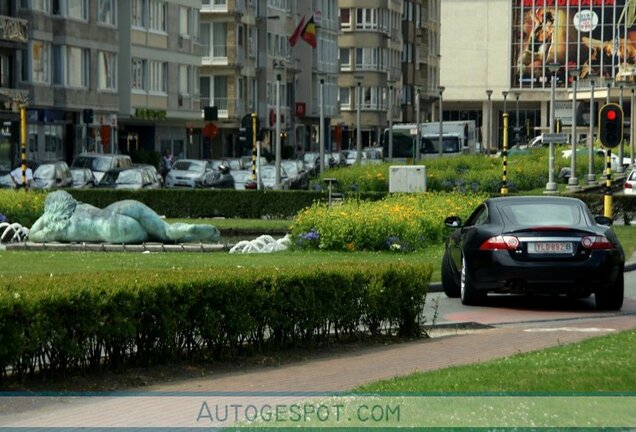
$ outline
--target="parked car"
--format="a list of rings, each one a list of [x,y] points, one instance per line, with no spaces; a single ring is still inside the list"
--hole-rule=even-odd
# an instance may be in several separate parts
[[[113,154],[83,153],[75,157],[71,165],[71,168],[88,168],[92,170],[95,177],[99,182],[106,171],[113,169],[132,168],[132,161],[129,155]]]
[[[632,170],[628,175],[625,180],[623,189],[625,194],[636,194],[635,187],[636,189],[636,170]]]
[[[261,189],[274,189],[276,182],[276,169],[275,165],[267,165],[261,167],[260,173]],[[289,189],[289,182],[287,174],[281,164],[281,189]],[[257,184],[256,180],[250,179],[245,182],[245,189],[257,189]]]
[[[194,188],[203,187],[208,187],[216,177],[218,173],[213,170],[208,161],[192,159],[182,159],[176,161],[173,165],[171,170],[167,174],[165,180],[165,188],[186,187]]]
[[[91,169],[85,168],[71,168],[71,173],[73,181],[72,188],[79,189],[91,188],[96,186],[97,182],[93,173]]]
[[[251,169],[252,163],[252,157],[253,156],[250,155],[246,156],[242,156],[241,158],[243,165],[244,169]],[[262,165],[266,165],[269,163],[266,157],[262,156],[260,158],[260,164]]]
[[[244,163],[242,159],[240,158],[224,158],[223,161],[225,161],[232,171],[236,170],[240,170],[244,169]]]
[[[334,161],[334,166],[337,167],[342,167],[346,166],[346,154],[342,151],[338,151],[340,152],[333,152],[332,151],[331,156]]]
[[[615,153],[611,153],[611,161],[610,163],[612,171],[617,171],[620,162],[618,157]],[[594,153],[597,157],[601,157],[604,161],[606,156],[606,151],[602,149],[598,148],[594,149]],[[587,155],[590,153],[588,148],[581,147],[576,150],[578,156],[583,155]],[[568,149],[561,152],[563,158],[569,159],[571,158],[572,150]],[[631,158],[627,157],[623,157],[623,168],[629,167],[631,163]]]
[[[126,189],[128,190],[151,189],[156,189],[161,187],[146,169],[142,168],[125,168],[123,169],[112,169],[106,172],[102,177],[96,187],[101,188]]]
[[[305,165],[306,169],[310,176],[315,174],[317,171],[317,165],[319,162],[320,154],[316,152],[306,152],[303,156],[303,161]]]
[[[281,165],[284,170],[289,178],[289,189],[308,189],[309,185],[309,178],[308,174],[305,169],[302,161],[298,160],[281,160]]]
[[[145,170],[148,174],[152,180],[154,184],[154,188],[160,188],[163,186],[164,182],[163,176],[159,172],[155,166],[151,164],[133,164],[133,168],[139,168]]]
[[[71,187],[73,182],[72,174],[66,162],[62,161],[58,161],[56,162],[48,162],[40,164],[33,174],[33,180],[31,186],[34,189],[50,189]]]
[[[470,305],[483,303],[488,293],[564,294],[574,297],[585,297],[594,293],[597,308],[616,310],[622,308],[624,291],[623,275],[625,256],[621,245],[611,227],[611,219],[604,216],[593,216],[584,202],[576,198],[533,196],[511,196],[488,199],[478,206],[464,223],[457,215],[445,218],[445,224],[455,230],[447,240],[442,262],[442,284],[447,297],[460,297],[463,304]]]
[[[245,183],[252,178],[252,170],[240,170],[234,171],[234,170],[229,173],[233,176],[234,180],[235,190],[245,190]]]

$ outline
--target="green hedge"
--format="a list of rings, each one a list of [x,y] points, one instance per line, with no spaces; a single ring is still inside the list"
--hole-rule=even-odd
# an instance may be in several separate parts
[[[342,263],[306,266],[292,272],[273,269],[230,268],[223,270],[140,272],[133,274],[111,273],[38,276],[6,281],[0,291],[0,373],[2,377],[41,373],[45,375],[73,370],[90,370],[163,363],[177,359],[222,359],[250,352],[329,343],[335,337],[397,332],[405,336],[419,336],[424,319],[422,314],[432,270],[429,264],[417,265],[404,263],[368,266],[357,263]]]

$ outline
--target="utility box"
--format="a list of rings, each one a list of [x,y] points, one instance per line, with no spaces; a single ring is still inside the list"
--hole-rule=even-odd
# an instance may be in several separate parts
[[[427,188],[426,183],[426,167],[422,165],[409,165],[405,166],[389,166],[389,192],[426,192]]]

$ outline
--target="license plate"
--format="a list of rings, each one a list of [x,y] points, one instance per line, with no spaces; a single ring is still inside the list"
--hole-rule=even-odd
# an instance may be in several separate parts
[[[528,244],[528,254],[571,254],[573,251],[573,246],[571,242],[532,242]]]

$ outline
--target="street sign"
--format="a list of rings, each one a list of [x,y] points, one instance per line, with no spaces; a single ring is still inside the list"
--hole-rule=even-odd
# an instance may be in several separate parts
[[[546,144],[561,143],[567,143],[569,138],[568,134],[564,133],[544,133],[542,136],[542,143]]]

